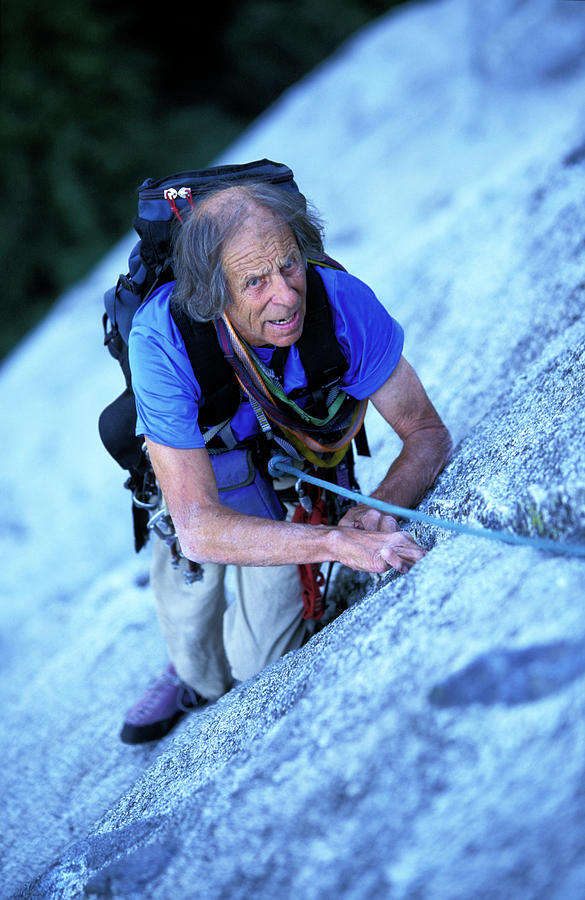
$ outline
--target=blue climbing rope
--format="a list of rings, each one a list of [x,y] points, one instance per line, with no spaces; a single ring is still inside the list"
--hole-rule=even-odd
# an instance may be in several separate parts
[[[310,483],[360,503],[365,504],[388,514],[463,534],[528,547],[561,555],[585,557],[585,545],[577,544],[568,544],[545,538],[528,537],[515,534],[462,523],[429,515],[422,512],[401,507],[367,496],[308,474],[295,467],[289,458],[284,456],[274,456],[269,463],[269,470],[272,477],[284,474],[294,475],[298,480]]]

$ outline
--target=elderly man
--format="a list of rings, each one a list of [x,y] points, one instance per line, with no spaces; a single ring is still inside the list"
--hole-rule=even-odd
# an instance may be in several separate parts
[[[353,506],[335,526],[304,524],[226,506],[197,416],[205,401],[172,313],[173,303],[195,321],[222,322],[225,336],[263,377],[267,398],[280,397],[280,406],[301,393],[306,380],[298,347],[307,318],[307,259],[318,260],[313,269],[325,289],[337,341],[348,364],[338,386],[347,405],[370,400],[404,444],[373,496],[406,508],[418,502],[447,461],[451,447],[449,435],[410,364],[402,356],[403,332],[366,285],[346,272],[324,265],[320,221],[306,207],[303,198],[262,182],[218,187],[197,205],[178,233],[174,265],[176,281],[156,290],[135,316],[130,337],[130,360],[138,413],[137,434],[144,435],[151,461],[185,558],[203,564],[203,578],[187,585],[161,540],[153,548],[152,579],[158,615],[172,663],[127,715],[121,738],[131,744],[164,736],[185,711],[224,694],[236,680],[244,680],[291,649],[299,648],[307,636],[297,565],[336,561],[358,570],[381,573],[393,568],[405,573],[425,552],[390,516],[361,505]],[[244,393],[229,426],[237,446],[262,435],[258,420],[263,415]],[[224,586],[225,565],[236,565],[235,600],[227,607]],[[278,380],[271,366],[277,354],[286,356]]]

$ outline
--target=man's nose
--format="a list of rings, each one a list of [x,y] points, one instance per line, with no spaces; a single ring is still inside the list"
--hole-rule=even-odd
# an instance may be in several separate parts
[[[272,301],[281,305],[293,307],[298,303],[298,294],[289,283],[286,277],[280,271],[273,274],[271,286],[272,288]]]

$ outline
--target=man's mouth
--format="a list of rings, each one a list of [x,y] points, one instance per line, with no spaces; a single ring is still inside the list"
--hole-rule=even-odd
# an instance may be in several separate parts
[[[297,319],[299,315],[298,309],[295,313],[288,317],[274,320],[270,320],[270,324],[279,327],[286,327],[294,323]]]

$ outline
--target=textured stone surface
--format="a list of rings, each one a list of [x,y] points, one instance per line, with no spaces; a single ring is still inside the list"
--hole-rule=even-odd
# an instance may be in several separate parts
[[[3,370],[0,386],[11,471],[33,469],[32,479],[14,478],[3,490],[6,609],[2,611],[3,695],[2,881],[6,896],[45,898],[312,898],[519,899],[582,900],[585,882],[585,561],[417,525],[409,526],[431,552],[406,576],[360,577],[337,571],[334,591],[351,606],[299,651],[288,655],[214,704],[185,719],[173,734],[154,746],[128,748],[116,738],[123,711],[164,660],[147,584],[148,555],[133,559],[119,473],[107,465],[96,441],[81,460],[71,448],[71,434],[94,429],[98,411],[116,392],[119,382],[98,353],[100,294],[124,265],[128,246],[117,248]],[[451,0],[412,5],[372,26],[288,94],[223,156],[227,163],[266,156],[287,162],[329,223],[329,252],[370,283],[406,329],[406,352],[454,434],[457,451],[420,508],[429,514],[567,543],[585,543],[585,461],[584,430],[585,92],[585,4],[575,2],[471,3]],[[398,448],[372,410],[367,416],[373,459],[359,465],[362,487],[371,489]],[[89,358],[95,343],[96,367],[64,351],[73,327]],[[70,439],[43,412],[51,403],[62,405]]]

